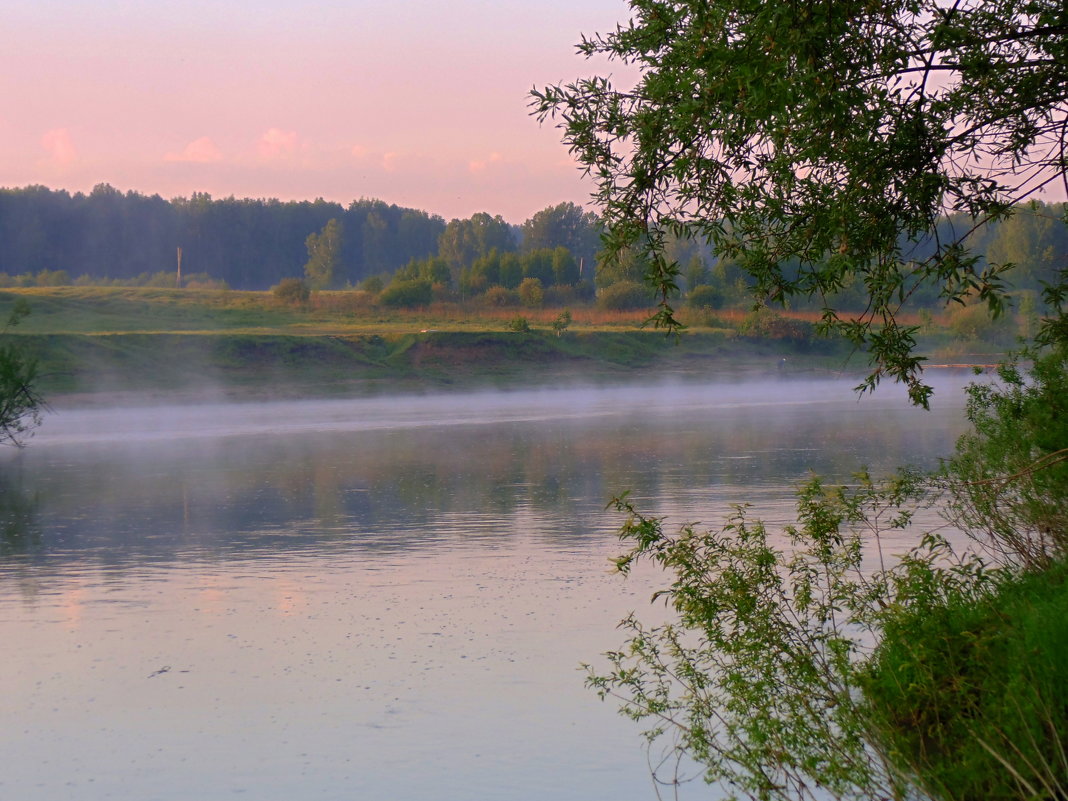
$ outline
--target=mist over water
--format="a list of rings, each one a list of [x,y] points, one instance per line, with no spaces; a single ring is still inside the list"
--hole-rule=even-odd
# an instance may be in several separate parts
[[[259,402],[132,405],[123,407],[70,409],[51,417],[33,442],[37,445],[64,445],[101,442],[111,443],[271,435],[335,433],[408,428],[570,420],[612,416],[709,414],[738,408],[765,409],[770,417],[795,407],[815,405],[848,407],[862,402],[853,389],[856,382],[844,379],[785,379],[707,383],[681,382],[635,385],[445,393],[347,399]],[[899,408],[905,395],[899,386],[889,385],[863,400],[871,407]],[[935,383],[938,393],[935,403],[959,406],[960,378],[948,375]]]
[[[464,393],[319,401],[70,409],[49,417],[26,451],[0,454],[0,636],[17,645],[0,666],[6,726],[0,740],[7,757],[0,797],[26,799],[352,798],[637,799],[654,798],[636,728],[583,688],[578,665],[619,644],[615,623],[633,608],[644,612],[659,576],[647,571],[625,582],[605,571],[619,520],[603,508],[612,496],[628,489],[643,512],[718,525],[734,503],[748,501],[771,522],[790,519],[792,488],[813,470],[843,481],[864,463],[881,472],[905,461],[927,467],[949,451],[964,422],[958,381],[940,380],[932,412],[910,409],[898,387],[858,400],[849,381],[788,379],[753,382],[713,382]],[[699,782],[690,797],[708,797]]]

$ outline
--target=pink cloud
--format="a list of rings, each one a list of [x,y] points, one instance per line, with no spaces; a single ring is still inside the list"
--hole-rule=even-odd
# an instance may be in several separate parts
[[[492,152],[487,159],[479,160],[473,160],[468,163],[468,172],[475,173],[483,172],[491,165],[501,162],[502,158],[501,154],[497,152]]]
[[[289,158],[296,153],[299,143],[299,138],[296,132],[290,131],[283,131],[277,128],[270,128],[258,139],[257,148],[260,158],[271,159]]]
[[[191,142],[181,151],[177,153],[169,153],[164,156],[166,161],[179,162],[204,163],[218,162],[223,158],[222,154],[211,138],[204,136]]]
[[[41,136],[40,144],[48,154],[47,161],[58,166],[68,166],[77,160],[78,154],[68,129],[52,129]]]

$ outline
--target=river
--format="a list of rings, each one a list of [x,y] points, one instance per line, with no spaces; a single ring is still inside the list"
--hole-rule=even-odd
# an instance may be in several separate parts
[[[632,609],[644,614],[659,576],[647,571],[625,581],[607,570],[619,519],[604,507],[613,494],[628,490],[641,510],[679,522],[721,523],[733,502],[749,502],[774,525],[790,518],[792,489],[812,471],[843,480],[864,463],[881,472],[901,463],[932,465],[964,427],[959,382],[945,381],[930,413],[911,408],[893,386],[859,401],[843,380],[723,380],[713,382],[589,387],[319,401],[68,409],[50,417],[26,450],[0,453],[0,616],[2,709],[0,797],[22,801],[248,799],[287,801],[378,799],[540,801],[655,799],[637,726],[584,688],[580,664],[621,643],[614,624]]]

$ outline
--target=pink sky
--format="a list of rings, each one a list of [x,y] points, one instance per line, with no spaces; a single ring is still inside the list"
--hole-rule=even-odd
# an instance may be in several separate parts
[[[0,62],[0,187],[33,184],[84,191],[103,181],[121,189],[172,197],[202,191],[221,196],[349,201],[368,196],[452,218],[487,210],[517,224],[551,203],[588,201],[589,189],[552,126],[541,127],[527,114],[528,89],[612,69],[574,55],[580,34],[608,30],[628,15],[623,0],[224,0],[6,0]]]

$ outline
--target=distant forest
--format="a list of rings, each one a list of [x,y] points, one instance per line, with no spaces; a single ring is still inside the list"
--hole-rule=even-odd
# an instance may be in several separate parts
[[[162,283],[175,274],[179,247],[185,283],[264,291],[286,279],[306,279],[313,288],[364,287],[379,291],[390,284],[422,282],[469,298],[498,286],[511,291],[524,279],[536,278],[541,286],[585,286],[578,298],[623,282],[637,289],[646,266],[637,258],[599,265],[600,225],[597,216],[569,202],[545,208],[518,226],[486,213],[447,222],[438,215],[364,198],[346,206],[324,200],[287,202],[271,199],[214,199],[203,193],[172,200],[117,190],[103,183],[86,195],[38,186],[0,190],[0,285],[42,285],[72,283]],[[975,252],[991,263],[1015,263],[1009,282],[1015,289],[1036,291],[1068,265],[1068,226],[1064,225],[1065,204],[1037,204],[1020,209],[1010,218],[981,228],[968,241]],[[701,287],[712,306],[747,302],[747,277],[737,265],[717,259],[705,244],[684,239],[673,242],[668,252],[682,267],[682,288],[689,293]],[[970,221],[962,216],[943,220],[944,235],[970,229]],[[921,291],[912,299],[922,305],[938,305],[937,293]],[[863,287],[844,287],[842,297],[855,293],[859,301],[866,295]],[[923,243],[912,248],[922,259]],[[637,303],[648,298],[638,291]]]
[[[169,200],[99,185],[88,195],[36,186],[0,190],[0,272],[10,275],[63,270],[72,277],[127,279],[146,273],[177,270],[177,249],[181,246],[183,274],[206,274],[236,289],[266,289],[286,277],[301,276],[307,259],[306,238],[335,218],[343,226],[345,241],[341,255],[343,276],[354,283],[371,275],[394,270],[413,259],[435,254],[446,223],[441,217],[372,200],[358,200],[346,207],[321,200],[298,202],[226,198],[213,200],[207,193]]]

